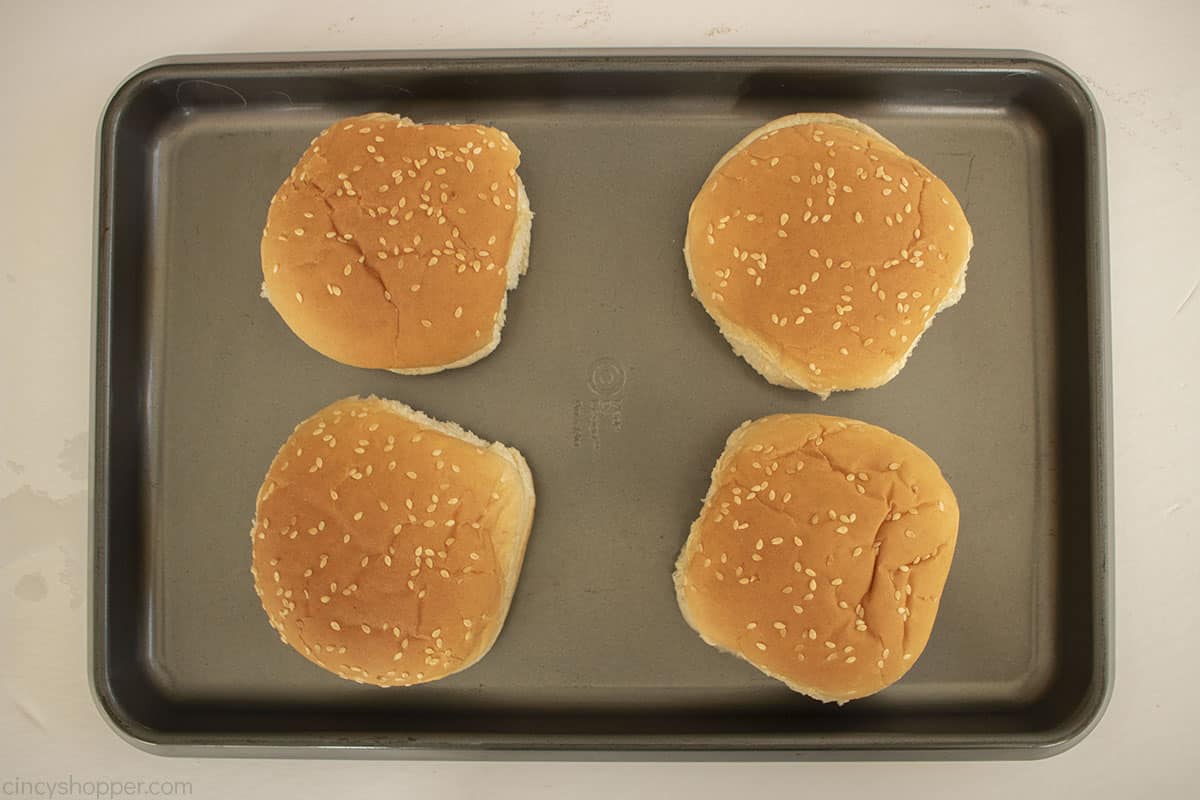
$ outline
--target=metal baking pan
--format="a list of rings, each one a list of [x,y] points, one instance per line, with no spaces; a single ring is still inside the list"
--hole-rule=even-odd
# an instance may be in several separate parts
[[[175,59],[141,70],[118,89],[101,120],[93,484],[92,682],[99,707],[123,736],[154,753],[181,754],[570,757],[792,759],[796,758],[1035,757],[1060,752],[1084,736],[1104,709],[1112,678],[1111,453],[1104,148],[1095,101],[1067,69],[1041,56],[1022,52],[715,51],[427,54]],[[511,616],[494,651],[474,668],[426,687],[387,691],[343,681],[302,660],[272,636],[251,587],[247,534],[256,488],[275,450],[296,422],[337,397],[373,391],[521,448],[538,478],[538,513]],[[783,411],[831,412],[879,423],[918,443],[940,462],[963,505],[958,550],[930,646],[907,678],[885,692],[838,709],[806,699],[702,643],[679,616],[669,575],[727,433],[745,419]],[[735,356],[691,294],[680,252],[688,204],[717,157],[764,120],[802,110],[830,110],[862,118],[943,176],[965,205],[977,238],[964,301],[939,318],[904,371],[887,386],[828,399],[770,386]],[[268,199],[310,138],[334,118],[370,110],[400,112],[422,121],[482,120],[508,130],[523,149],[521,172],[536,212],[530,270],[513,296],[501,347],[478,365],[432,376],[408,377],[341,366],[305,347],[259,297],[258,241]]]

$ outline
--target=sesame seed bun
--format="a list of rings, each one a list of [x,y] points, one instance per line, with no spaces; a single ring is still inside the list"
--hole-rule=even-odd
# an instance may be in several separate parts
[[[740,657],[793,690],[822,701],[842,703],[878,692],[903,676],[921,654],[929,638],[954,551],[960,514],[955,496],[934,461],[914,444],[881,428],[850,419],[810,414],[783,414],[747,422],[731,434],[712,474],[712,483],[675,566],[676,597],[684,617],[708,644]]]
[[[936,314],[962,297],[973,236],[960,205],[943,181],[864,123],[834,114],[798,114],[775,120],[749,134],[716,164],[690,208],[684,252],[693,291],[737,353],[772,384],[808,390],[824,398],[832,392],[883,385],[898,373]]]
[[[485,357],[497,346],[505,319],[507,295],[527,269],[532,217],[524,187],[517,173],[521,153],[505,132],[481,125],[421,125],[402,117],[380,113],[342,119],[316,137],[271,200],[261,245],[263,292],[289,327],[306,343],[328,357],[351,365],[417,375],[465,366]]]
[[[518,450],[484,440],[454,424],[436,421],[400,403],[372,397],[338,400],[298,425],[273,460],[257,498],[252,540],[252,575],[269,622],[283,640],[314,663],[346,679],[383,686],[411,685],[440,679],[471,666],[489,651],[503,626],[518,579],[533,518],[535,499],[531,473]]]

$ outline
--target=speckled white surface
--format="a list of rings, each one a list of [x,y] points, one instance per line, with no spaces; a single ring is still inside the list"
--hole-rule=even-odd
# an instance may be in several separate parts
[[[1192,594],[1200,561],[1200,471],[1195,458],[1200,449],[1200,262],[1194,256],[1194,229],[1200,214],[1200,160],[1195,142],[1200,125],[1200,57],[1193,37],[1200,28],[1200,5],[1190,1],[1129,3],[1060,0],[830,3],[608,0],[526,3],[271,0],[79,3],[0,0],[0,89],[6,133],[0,151],[0,240],[6,244],[0,279],[0,796],[18,796],[12,780],[185,780],[193,797],[291,797],[335,791],[341,796],[476,797],[741,796],[748,787],[765,797],[825,794],[995,798],[1016,796],[1193,797],[1198,770],[1191,724],[1200,711],[1200,621]],[[167,54],[210,52],[619,45],[1004,47],[1041,50],[1082,74],[1100,102],[1108,131],[1116,429],[1118,665],[1114,697],[1100,726],[1079,747],[1046,762],[971,764],[648,765],[500,763],[273,763],[158,758],[138,752],[111,733],[94,708],[86,685],[84,591],[94,152],[97,120],[110,92],[139,65]]]

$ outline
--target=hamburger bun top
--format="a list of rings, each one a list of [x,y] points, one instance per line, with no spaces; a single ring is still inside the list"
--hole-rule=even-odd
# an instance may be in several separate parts
[[[674,576],[677,598],[685,619],[708,644],[743,658],[763,672],[818,700],[842,702],[876,693],[904,675],[921,654],[929,638],[954,551],[960,514],[955,496],[933,460],[913,444],[881,428],[851,419],[809,414],[781,414],[745,423],[732,433],[714,469],[710,489],[678,559]]]
[[[252,532],[252,574],[268,620],[284,641],[317,665],[350,680],[383,686],[410,685],[439,679],[474,664],[491,648],[504,622],[520,570],[534,510],[533,480],[520,452],[500,444],[490,444],[455,425],[438,422],[401,404],[376,398],[351,397],[333,403],[298,425],[273,460],[258,494]]]
[[[423,125],[386,113],[342,119],[316,137],[271,200],[261,244],[263,292],[290,328],[309,345],[332,359],[355,366],[424,373],[470,364],[494,350],[504,321],[507,295],[527,266],[531,213],[517,170],[521,154],[505,132],[481,125]]]
[[[923,165],[861,122],[832,114],[798,114],[773,121],[749,134],[717,163],[690,208],[684,253],[695,294],[738,354],[772,383],[811,391],[825,398],[833,391],[879,386],[896,376],[936,313],[962,297],[972,235],[960,205],[946,185]]]

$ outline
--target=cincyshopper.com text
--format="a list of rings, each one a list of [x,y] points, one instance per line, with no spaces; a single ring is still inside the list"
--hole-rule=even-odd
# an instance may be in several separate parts
[[[44,779],[6,778],[0,779],[0,798],[77,798],[152,798],[189,797],[193,794],[191,781],[153,780],[123,780],[112,778],[90,779],[79,779],[72,775],[59,779]]]

